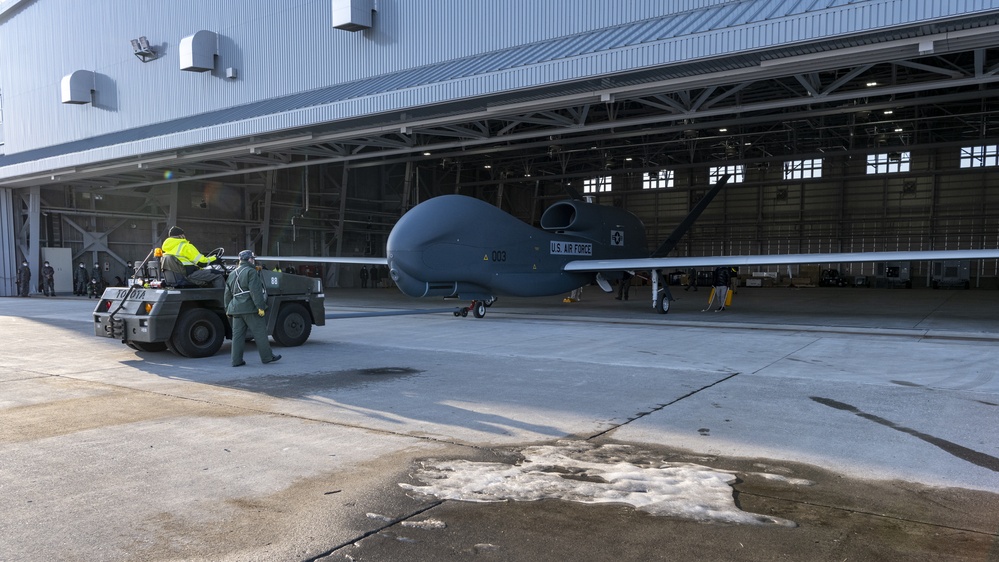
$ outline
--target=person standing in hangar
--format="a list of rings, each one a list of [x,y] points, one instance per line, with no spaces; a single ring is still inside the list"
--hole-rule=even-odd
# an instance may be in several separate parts
[[[718,301],[718,305],[714,312],[724,311],[726,308],[726,298],[728,294],[729,284],[731,277],[731,267],[727,266],[716,267],[714,272],[713,283],[713,289],[712,294],[707,306],[702,312],[707,311],[711,309],[716,298]]]
[[[239,253],[239,263],[236,270],[231,273],[226,281],[224,296],[225,312],[232,322],[231,365],[237,367],[245,365],[244,355],[245,338],[247,330],[254,339],[262,363],[267,364],[280,360],[282,356],[273,354],[268,340],[266,316],[266,297],[259,273],[255,265],[255,256],[251,250],[244,250]]]

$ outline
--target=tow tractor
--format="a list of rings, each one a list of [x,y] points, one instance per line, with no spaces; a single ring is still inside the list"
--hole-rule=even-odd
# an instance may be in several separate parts
[[[193,358],[209,357],[217,353],[226,339],[232,339],[231,328],[224,310],[225,279],[236,267],[223,264],[223,248],[218,248],[206,255],[217,258],[209,266],[188,276],[170,262],[177,259],[168,255],[162,257],[157,265],[155,249],[136,269],[136,274],[125,287],[108,287],[103,293],[94,311],[95,336],[117,339],[137,351],[154,352],[169,350],[178,355]],[[325,325],[324,293],[321,279],[265,270],[259,273],[267,295],[267,330],[276,344],[283,346],[298,346],[308,340],[313,325]]]

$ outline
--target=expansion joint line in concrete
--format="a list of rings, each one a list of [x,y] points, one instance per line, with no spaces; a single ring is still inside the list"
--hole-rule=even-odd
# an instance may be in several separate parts
[[[41,373],[33,371],[27,370],[22,371],[26,376],[15,378],[7,378],[0,382],[0,384],[4,384],[45,378],[49,378],[55,376],[45,373]]]
[[[956,292],[948,296],[941,302],[932,310],[925,314],[922,319],[915,323],[914,328],[919,326],[930,319],[934,315],[944,308],[945,305],[950,303],[950,302],[958,292]]]
[[[991,537],[999,538],[999,533],[984,531],[929,522],[862,510],[835,506],[820,503],[790,499],[769,495],[741,491],[737,491],[738,496],[747,496],[820,508],[883,519],[886,519],[927,526],[935,528],[971,533]]]
[[[606,435],[632,422],[662,410],[681,401],[733,378],[740,374],[737,372],[731,374],[712,383],[692,391],[667,403],[659,405],[648,411],[638,413],[624,422],[612,426],[602,431],[587,437],[586,440],[592,440]]]
[[[766,365],[761,367],[754,372],[754,374],[759,373],[764,370],[769,368],[778,363],[785,360],[789,357],[798,353],[816,343],[820,339],[814,339],[805,344],[798,348],[787,353],[775,360]]]
[[[386,530],[402,522],[410,519],[444,503],[445,500],[438,500],[407,515],[389,521],[384,525],[378,528],[370,530],[348,541],[342,543],[318,555],[302,560],[302,562],[315,562],[329,556],[342,548],[352,545],[366,538]]]

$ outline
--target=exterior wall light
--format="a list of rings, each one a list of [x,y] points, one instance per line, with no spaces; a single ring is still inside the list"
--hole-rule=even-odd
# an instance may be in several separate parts
[[[145,36],[142,36],[137,39],[132,39],[131,43],[134,55],[144,63],[148,62],[157,58],[155,51],[153,50]]]

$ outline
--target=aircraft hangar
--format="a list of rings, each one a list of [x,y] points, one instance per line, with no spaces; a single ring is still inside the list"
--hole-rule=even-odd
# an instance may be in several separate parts
[[[675,256],[996,248],[999,244],[999,85],[999,0],[680,0],[675,2],[392,0],[316,0],[167,3],[49,0],[5,0],[0,8],[0,295],[13,295],[18,263],[50,260],[65,277],[77,263],[100,264],[108,280],[124,273],[124,262],[141,260],[178,224],[203,251],[221,245],[231,254],[246,247],[267,255],[380,256],[392,224],[416,203],[441,194],[460,193],[483,199],[534,225],[547,205],[576,191],[600,204],[623,207],[643,219],[652,245],[666,237],[719,176],[733,178],[676,249]],[[996,288],[999,268],[995,259],[958,264],[959,275],[971,288]],[[884,264],[840,264],[841,273],[854,279],[887,275]],[[919,288],[934,284],[933,263],[911,263],[908,283]],[[325,272],[327,286],[352,287],[357,275],[345,265]],[[781,267],[758,270],[796,274]]]

